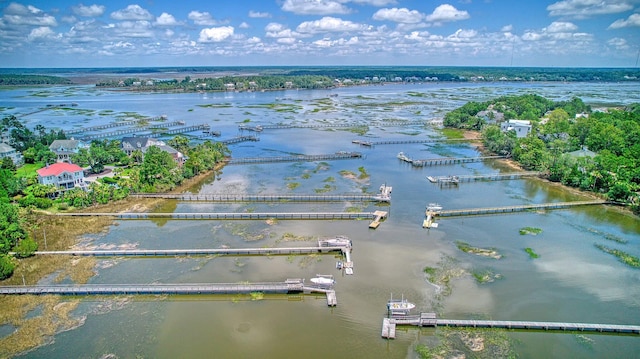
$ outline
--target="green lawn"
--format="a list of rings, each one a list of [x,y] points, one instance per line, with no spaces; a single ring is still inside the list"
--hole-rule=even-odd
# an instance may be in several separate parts
[[[45,166],[45,164],[41,162],[37,163],[31,164],[26,164],[17,169],[16,174],[17,177],[28,177],[36,174],[36,170],[37,170]]]

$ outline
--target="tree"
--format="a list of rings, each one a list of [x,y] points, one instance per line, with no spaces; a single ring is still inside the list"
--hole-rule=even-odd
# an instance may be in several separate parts
[[[156,192],[166,191],[174,188],[182,179],[182,175],[178,166],[171,155],[167,152],[162,150],[156,146],[151,146],[146,151],[140,171],[140,179],[143,185],[147,185],[151,189]]]
[[[12,172],[16,170],[16,166],[13,161],[10,157],[5,157],[2,160],[1,164],[0,162],[0,169],[6,169],[12,171]]]

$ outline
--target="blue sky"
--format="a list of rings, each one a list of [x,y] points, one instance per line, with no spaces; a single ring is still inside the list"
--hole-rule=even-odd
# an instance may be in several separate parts
[[[204,1],[182,0],[104,0],[81,2],[74,0],[50,0],[10,1],[0,0],[0,67],[72,67],[280,65],[367,65],[488,66],[611,67],[637,67],[640,48],[640,0],[306,0],[212,0]]]

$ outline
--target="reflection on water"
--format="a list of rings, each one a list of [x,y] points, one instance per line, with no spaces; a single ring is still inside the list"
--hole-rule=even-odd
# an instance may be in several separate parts
[[[312,357],[413,358],[416,343],[435,344],[439,340],[434,329],[401,328],[395,341],[380,339],[381,322],[389,295],[408,297],[420,311],[438,310],[443,317],[592,322],[623,324],[640,324],[640,271],[631,269],[594,247],[599,242],[640,256],[640,220],[623,212],[602,206],[539,213],[529,212],[505,215],[438,219],[440,227],[426,230],[421,227],[426,204],[436,202],[449,209],[578,200],[583,196],[537,179],[464,183],[453,189],[430,184],[425,176],[479,174],[510,170],[495,161],[449,166],[414,168],[395,158],[400,151],[422,158],[445,156],[477,156],[476,150],[465,145],[419,144],[356,147],[350,141],[360,136],[345,129],[301,129],[264,130],[258,142],[231,145],[234,157],[272,156],[288,153],[319,154],[345,150],[363,151],[364,159],[327,162],[326,167],[315,163],[230,166],[190,189],[193,193],[222,194],[314,194],[330,182],[331,194],[374,192],[382,182],[394,187],[389,217],[376,231],[367,229],[368,221],[173,221],[160,219],[118,222],[106,235],[93,238],[94,244],[132,245],[143,249],[245,247],[258,247],[314,244],[310,242],[281,242],[288,235],[315,238],[346,234],[354,242],[354,276],[342,276],[335,268],[336,258],[330,255],[298,257],[286,256],[252,257],[132,258],[101,266],[92,283],[170,283],[283,281],[287,278],[307,278],[320,274],[336,274],[338,307],[328,308],[324,296],[269,296],[253,302],[247,296],[134,298],[99,314],[91,309],[108,299],[86,298],[78,311],[89,315],[83,327],[56,335],[55,342],[25,355],[36,358],[99,357],[110,354],[120,357],[255,357],[276,358],[297,356]],[[484,101],[497,95],[535,92],[557,100],[580,94],[586,102],[611,103],[619,100],[640,102],[640,89],[617,84],[502,84],[440,84],[347,88],[332,91],[340,95],[327,102],[328,91],[289,91],[277,93],[143,94],[124,94],[74,88],[74,95],[63,99],[95,112],[84,115],[92,121],[113,121],[113,116],[98,116],[99,111],[133,112],[149,116],[165,115],[191,123],[209,122],[227,138],[237,135],[237,125],[248,118],[254,124],[283,123],[345,122],[369,125],[366,138],[415,139],[421,136],[438,136],[432,128],[419,125],[400,126],[398,119],[427,120],[470,100]],[[514,349],[523,357],[627,357],[640,350],[640,343],[635,337],[593,336],[588,348],[573,334],[526,333],[508,333],[515,340]],[[342,211],[352,206],[369,212],[381,208],[372,203],[213,203],[167,201],[157,212],[299,212]],[[424,267],[437,267],[444,255],[453,257],[464,275],[451,281],[451,295],[437,299],[437,287],[427,282]],[[23,113],[59,100],[54,93],[39,99],[19,90],[0,93],[8,112]],[[455,247],[458,240],[480,248],[494,248],[504,256],[499,260],[462,252]],[[299,110],[280,112],[263,105],[276,102],[276,96],[303,107]],[[372,177],[364,184],[339,175],[342,170],[357,173],[360,166]],[[478,283],[471,274],[487,270],[500,276],[491,283]],[[70,115],[58,123],[70,129],[86,120],[83,116]],[[38,116],[26,116],[29,127],[52,120],[47,111]],[[518,234],[523,226],[542,229],[538,236]],[[523,249],[529,247],[541,256],[532,260]],[[231,106],[197,106],[227,101]],[[609,238],[622,238],[627,242],[615,242]],[[412,101],[411,105],[397,105],[402,101]]]

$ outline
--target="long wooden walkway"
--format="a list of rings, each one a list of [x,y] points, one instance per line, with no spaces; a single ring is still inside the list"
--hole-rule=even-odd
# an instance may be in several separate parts
[[[640,325],[595,324],[591,323],[546,322],[532,321],[506,321],[484,320],[456,320],[435,318],[435,313],[422,313],[419,315],[409,315],[401,317],[383,318],[383,325],[382,336],[391,339],[395,338],[395,327],[398,325],[407,325],[425,327],[455,327],[478,328],[494,328],[524,330],[530,330],[553,331],[607,333],[630,334],[640,334]]]
[[[234,137],[226,140],[220,141],[222,143],[227,145],[239,143],[241,142],[252,141],[256,142],[259,141],[259,137],[255,136],[237,136],[239,137]]]
[[[436,214],[441,217],[464,216],[508,213],[521,212],[531,210],[563,209],[579,206],[596,205],[609,204],[609,202],[605,200],[590,200],[588,201],[579,201],[567,202],[547,203],[510,206],[478,208],[461,209],[447,210],[441,210]]]
[[[411,144],[434,143],[459,142],[472,142],[472,140],[466,139],[426,139],[402,140],[398,140],[376,141],[354,140],[353,139],[352,143],[357,144],[365,146],[389,145],[394,144]]]
[[[147,193],[130,194],[130,197],[137,198],[153,198],[172,199],[182,201],[219,202],[311,202],[332,202],[355,201],[365,202],[366,201],[377,201],[378,195],[350,194],[330,195],[259,195],[237,194],[169,194]]]
[[[482,162],[486,160],[497,159],[501,159],[508,158],[505,156],[483,156],[479,157],[457,158],[437,158],[421,159],[406,161],[415,167],[421,167],[441,165],[445,165],[465,163]]]
[[[542,175],[542,172],[532,171],[527,171],[523,172],[503,173],[488,174],[478,175],[467,175],[445,176],[431,176],[427,177],[431,183],[449,183],[453,181],[457,182],[489,181],[510,180],[523,178],[528,177],[538,177]]]
[[[336,293],[332,286],[323,286],[312,284],[305,284],[304,279],[288,279],[283,282],[239,283],[218,283],[168,284],[96,284],[74,285],[45,285],[23,286],[0,286],[0,295],[64,295],[77,296],[100,295],[203,295],[226,294],[249,294],[254,293],[277,294],[285,294],[302,293],[306,294],[321,293],[327,295],[327,306],[337,306]]]
[[[329,160],[351,159],[362,158],[362,154],[358,152],[342,152],[340,153],[331,154],[311,155],[281,156],[275,157],[259,157],[237,158],[232,158],[228,160],[228,164],[257,164],[264,163],[287,162],[307,162]]]
[[[74,216],[78,217],[105,216],[113,217],[117,219],[128,220],[133,220],[159,218],[193,220],[264,220],[268,219],[291,220],[345,220],[374,219],[380,216],[374,212],[322,212],[314,213],[310,212],[302,213],[208,213],[152,213],[116,212],[109,213],[105,212],[99,213],[57,213],[51,215],[58,216]]]
[[[157,257],[180,256],[204,256],[213,255],[236,256],[278,255],[307,254],[321,254],[350,251],[350,248],[339,246],[319,246],[317,247],[290,247],[268,248],[226,248],[204,249],[155,249],[151,250],[139,249],[134,249],[118,250],[114,249],[106,250],[76,250],[54,251],[36,251],[34,255],[58,255],[81,256],[110,257],[117,257],[121,256],[128,257]]]

